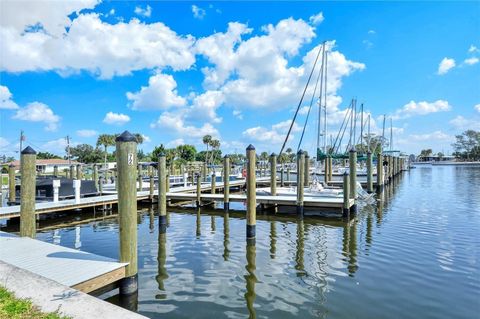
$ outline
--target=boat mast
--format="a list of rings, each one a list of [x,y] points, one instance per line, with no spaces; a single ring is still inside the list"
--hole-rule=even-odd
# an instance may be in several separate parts
[[[323,84],[324,62],[325,46],[326,42],[324,41],[322,45],[322,62],[320,72],[320,91],[318,103],[319,111],[318,118],[317,139],[317,150],[321,149],[320,148],[320,137],[322,133],[321,132],[321,122],[322,104]]]
[[[390,118],[390,125],[391,123],[390,132],[390,152],[392,152],[393,148],[393,133],[392,118]]]
[[[324,44],[324,48],[325,64],[324,63],[325,71],[325,81],[324,86],[325,90],[324,95],[324,153],[327,154],[327,104],[327,82],[328,62],[328,55],[326,51],[326,44]]]

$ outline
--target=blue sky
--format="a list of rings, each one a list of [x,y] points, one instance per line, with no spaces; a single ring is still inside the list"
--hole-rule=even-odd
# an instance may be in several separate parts
[[[480,129],[480,2],[209,2],[132,2],[88,0],[73,2],[20,3],[8,0],[1,2],[0,40],[0,155],[17,156],[19,130],[24,129],[28,144],[40,151],[50,151],[64,156],[65,136],[69,135],[74,143],[94,143],[99,133],[119,133],[126,129],[144,134],[147,141],[141,146],[146,152],[161,143],[171,146],[188,142],[202,149],[201,136],[211,134],[220,139],[223,151],[241,151],[252,142],[259,151],[278,152],[298,102],[315,54],[323,41],[329,41],[328,113],[329,133],[335,137],[346,108],[353,97],[365,105],[365,110],[373,119],[372,130],[379,133],[383,113],[392,118],[394,130],[394,148],[410,153],[429,147],[436,151],[449,152],[455,135],[467,129]],[[308,125],[303,148],[314,152],[316,137],[315,115]],[[296,148],[305,116],[302,111],[289,145]]]

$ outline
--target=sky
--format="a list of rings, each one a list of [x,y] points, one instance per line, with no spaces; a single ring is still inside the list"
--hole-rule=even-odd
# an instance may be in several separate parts
[[[381,134],[384,114],[388,138],[392,122],[393,148],[411,154],[430,147],[435,152],[451,153],[455,135],[469,129],[480,130],[480,2],[313,2],[226,2],[204,1],[190,2],[140,1],[22,1],[0,0],[0,155],[18,157],[20,130],[27,136],[24,145],[30,145],[36,150],[65,156],[66,136],[70,137],[72,145],[83,143],[95,144],[98,134],[128,131],[144,134],[144,142],[139,148],[148,152],[161,143],[171,148],[188,142],[203,151],[202,136],[209,134],[220,140],[223,152],[243,152],[250,143],[259,151],[279,152],[320,46],[327,40],[327,139],[335,139],[347,108],[353,98],[364,105],[364,117],[371,117],[371,132]],[[314,155],[317,141],[318,104],[314,103],[301,147]],[[309,87],[287,145],[296,151],[313,90]]]

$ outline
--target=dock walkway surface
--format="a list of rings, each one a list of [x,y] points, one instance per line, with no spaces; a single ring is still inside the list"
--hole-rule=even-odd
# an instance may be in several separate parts
[[[13,234],[0,231],[0,261],[25,270],[86,293],[91,292],[112,283],[125,277],[125,268],[128,264],[119,262],[113,259],[65,247],[44,242],[26,237],[20,237]]]
[[[55,202],[43,202],[35,204],[35,213],[40,214],[71,210],[104,205],[114,204],[118,202],[118,197],[116,192],[112,194],[92,197],[81,198],[78,204],[74,199]],[[20,205],[13,205],[15,206],[1,207],[0,210],[0,218],[9,218],[20,217]],[[187,193],[196,191],[196,185],[191,186],[170,188],[170,193],[178,193],[183,192]],[[149,199],[149,191],[137,191],[137,200],[144,200]],[[240,179],[242,180],[230,181],[229,186],[232,187],[237,187],[245,184],[245,179]],[[211,185],[203,182],[201,186],[202,191],[211,190]],[[256,183],[265,183],[270,181],[270,177],[266,177],[262,178],[258,178]],[[218,182],[215,186],[216,189],[222,189],[224,186],[223,182]],[[158,196],[158,191],[154,190],[154,196]]]

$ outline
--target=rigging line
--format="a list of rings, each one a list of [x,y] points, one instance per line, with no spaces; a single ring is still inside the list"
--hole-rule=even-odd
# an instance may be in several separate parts
[[[351,109],[347,108],[347,112],[346,112],[342,123],[340,128],[339,129],[337,136],[337,138],[335,140],[333,147],[333,149],[335,149],[338,139],[345,123],[347,118],[348,118],[349,110]]]
[[[360,146],[364,145],[363,144],[363,136],[364,120],[364,105],[365,104],[361,103],[361,122],[360,139]]]
[[[317,55],[313,66],[308,79],[305,87],[298,105],[293,119],[291,123],[284,142],[281,149],[279,153],[280,157],[282,153],[285,146],[287,142],[293,126],[295,122],[297,116],[301,105],[302,103],[312,76],[314,72],[317,62],[321,52],[321,48],[320,48]]]
[[[324,61],[325,47],[325,42],[324,42],[322,47],[323,51],[322,58],[322,63],[320,71],[321,73],[321,84],[319,98],[318,104],[319,108],[318,120],[317,139],[317,151],[320,147],[321,123],[322,104],[323,84]]]
[[[368,128],[367,141],[368,145],[367,143],[367,149],[369,153],[370,151],[370,143],[371,139],[370,132],[370,124],[371,114],[368,114]]]
[[[304,135],[309,117],[310,114],[317,89],[320,78],[320,73],[321,75],[320,68],[317,78],[312,96],[309,107],[302,132],[301,137],[298,144],[297,151],[297,153],[300,148],[301,144],[303,140]],[[322,67],[323,69],[323,65],[322,63]]]
[[[337,147],[336,153],[337,153],[341,146],[341,144],[343,140],[344,135],[348,126],[348,122],[351,116],[351,111],[350,106],[347,110],[348,117],[347,118],[345,125],[343,129],[342,135],[340,139],[339,143]],[[347,147],[348,149],[348,144]]]

